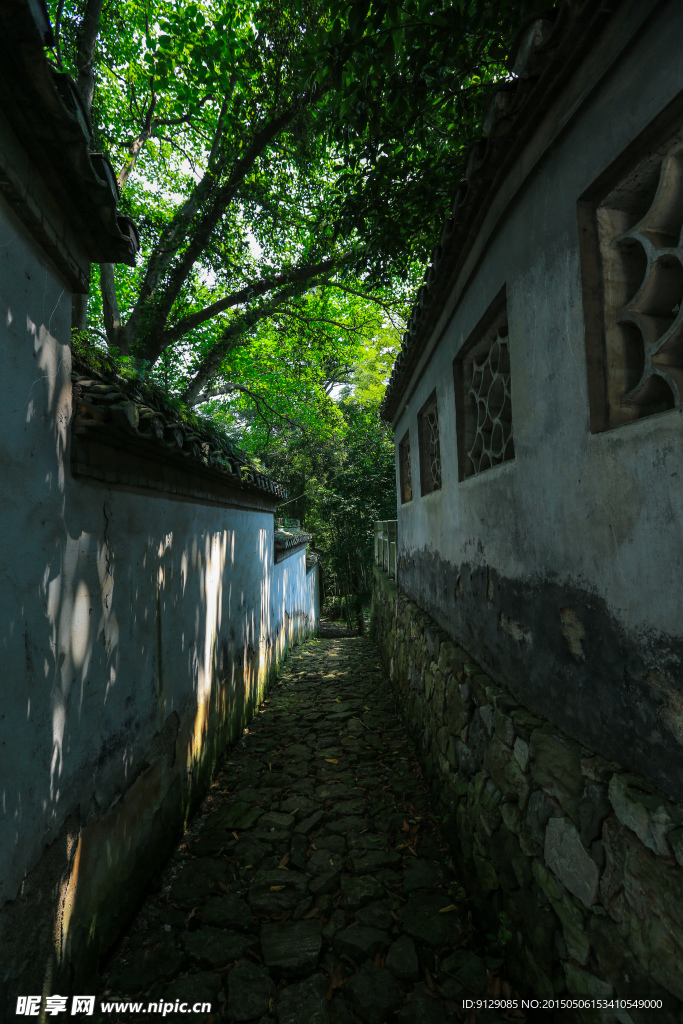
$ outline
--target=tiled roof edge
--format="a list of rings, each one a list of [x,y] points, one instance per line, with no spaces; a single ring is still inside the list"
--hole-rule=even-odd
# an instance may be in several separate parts
[[[599,31],[622,5],[623,0],[564,0],[557,8],[531,17],[523,23],[510,52],[509,67],[513,78],[493,87],[484,115],[481,138],[468,149],[464,164],[464,178],[457,191],[414,304],[380,409],[381,417],[388,421],[393,419],[412,374],[435,328],[446,298],[476,237],[484,217],[508,169],[530,137],[557,94],[570,78],[596,39]]]
[[[88,257],[94,262],[134,263],[140,244],[137,225],[118,211],[119,192],[116,175],[106,154],[92,152],[92,131],[75,84],[67,74],[58,71],[46,57],[43,47],[54,43],[50,21],[42,0],[8,0],[0,9],[0,76],[3,86],[4,112],[27,153],[40,166],[49,166],[51,175],[45,180],[48,187],[58,187],[60,196],[66,199],[78,221],[74,226],[80,236]],[[16,197],[10,189],[8,196],[11,204]]]
[[[274,499],[281,500],[288,496],[284,487],[251,465],[243,453],[239,452],[217,427],[199,422],[195,417],[192,421],[183,418],[169,401],[165,401],[160,393],[141,382],[124,380],[112,373],[94,369],[74,353],[72,379],[74,416],[80,427],[95,423],[100,431],[108,426],[114,431],[123,432],[146,446],[151,442],[157,446],[162,459],[164,450],[187,457],[196,469],[202,466],[225,475],[230,485],[271,495]]]
[[[276,550],[287,550],[308,543],[313,539],[311,534],[301,530],[292,531],[278,530],[274,530],[274,542]]]

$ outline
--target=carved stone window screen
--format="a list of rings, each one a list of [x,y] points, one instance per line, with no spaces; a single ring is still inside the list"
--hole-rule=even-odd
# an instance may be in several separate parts
[[[403,438],[399,444],[399,465],[400,487],[400,499],[402,504],[412,500],[412,481],[411,458],[411,451],[409,434],[407,431]]]
[[[514,446],[512,426],[511,378],[506,299],[504,289],[496,298],[480,323],[467,341],[454,363],[458,444],[459,478],[463,480],[514,458]]]
[[[425,495],[441,488],[442,481],[438,409],[434,391],[418,415],[419,435],[420,473],[421,494]]]
[[[683,135],[680,131],[655,148],[646,145],[647,156],[630,160],[630,168],[618,170],[601,188],[595,187],[579,202],[579,212],[591,430],[595,433],[680,406],[683,402],[683,152]]]

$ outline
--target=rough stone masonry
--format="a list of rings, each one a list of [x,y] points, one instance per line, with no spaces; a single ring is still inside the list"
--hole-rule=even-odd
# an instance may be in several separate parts
[[[477,919],[492,926],[502,913],[509,922],[510,940],[505,952],[511,976],[535,995],[661,1000],[661,1009],[599,1015],[579,1013],[576,1019],[673,1024],[683,1018],[683,809],[644,781],[576,742],[525,707],[492,678],[417,605],[406,598],[384,572],[377,568],[373,605],[374,634],[380,644],[390,678],[415,737],[435,804],[444,814],[443,828]]]

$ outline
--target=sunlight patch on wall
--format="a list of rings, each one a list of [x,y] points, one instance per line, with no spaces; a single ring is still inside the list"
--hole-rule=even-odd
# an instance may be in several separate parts
[[[62,959],[66,945],[71,921],[75,905],[78,886],[80,863],[82,848],[82,836],[79,835],[76,851],[70,873],[64,878],[60,887],[60,902],[62,909],[61,916],[58,912],[55,919],[54,939],[55,949],[59,963]],[[67,856],[71,853],[67,849]]]
[[[270,569],[272,562],[272,536],[264,529],[260,529],[259,534],[259,557],[260,599],[259,657],[258,678],[258,685],[265,681],[268,668],[267,659],[264,655],[266,646],[270,644],[271,636],[271,630],[274,625],[271,621],[272,583]]]
[[[50,797],[53,802],[59,801],[60,792],[57,784],[63,768],[63,752],[64,736],[66,728],[66,714],[63,702],[63,696],[60,691],[56,691],[53,697],[52,721],[53,745],[50,775]]]
[[[91,598],[86,582],[82,580],[78,583],[71,621],[71,651],[73,664],[75,669],[83,668],[83,675],[87,672],[89,657],[89,644]]]
[[[199,660],[197,684],[197,709],[191,746],[188,752],[188,762],[199,759],[208,729],[211,709],[211,698],[215,674],[216,656],[216,639],[220,629],[222,614],[222,585],[228,547],[228,533],[224,531],[207,537],[205,541],[205,552],[204,567],[200,591],[204,605],[204,630],[202,655]]]
[[[91,535],[84,533],[79,538],[67,537],[62,554],[61,570],[53,579],[49,578],[50,568],[46,567],[41,588],[46,597],[46,617],[50,627],[50,657],[44,660],[44,673],[47,680],[52,674],[52,751],[50,765],[50,800],[55,805],[60,799],[60,779],[64,771],[68,726],[67,717],[69,696],[76,672],[80,674],[81,686],[81,705],[83,697],[83,686],[89,667],[95,638],[92,622],[93,597],[87,583],[82,577]]]

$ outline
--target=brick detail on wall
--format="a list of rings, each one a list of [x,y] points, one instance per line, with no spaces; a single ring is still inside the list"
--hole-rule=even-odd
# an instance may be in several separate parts
[[[375,568],[372,627],[391,679],[416,740],[420,757],[475,916],[483,933],[509,934],[504,954],[512,977],[526,992],[540,998],[557,996],[661,999],[657,1022],[669,1024],[683,1020],[683,809],[596,752],[583,747],[520,704],[379,569]],[[573,1020],[618,1019],[580,1012]]]

